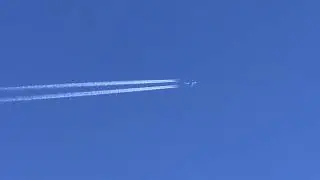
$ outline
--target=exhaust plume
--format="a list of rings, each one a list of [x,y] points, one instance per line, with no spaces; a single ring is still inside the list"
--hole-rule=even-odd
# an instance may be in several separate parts
[[[26,86],[10,87],[0,87],[0,91],[5,91],[22,90],[26,90],[31,89],[35,90],[44,89],[49,89],[68,88],[75,88],[92,87],[107,86],[126,85],[137,85],[142,84],[140,85],[146,84],[150,84],[169,83],[175,83],[179,81],[176,79],[166,79],[164,80],[139,80],[123,81],[119,81],[99,82],[95,82],[75,83],[69,83],[59,84],[39,85],[30,85]]]
[[[178,85],[168,85],[164,86],[155,86],[147,87],[133,88],[121,89],[105,90],[97,91],[77,92],[67,93],[51,94],[43,95],[25,96],[9,98],[2,98],[1,97],[0,102],[6,103],[4,102],[13,102],[24,101],[43,100],[55,99],[66,98],[79,97],[90,96],[94,96],[105,95],[114,94],[127,93],[136,92],[149,91],[160,90],[178,88]]]

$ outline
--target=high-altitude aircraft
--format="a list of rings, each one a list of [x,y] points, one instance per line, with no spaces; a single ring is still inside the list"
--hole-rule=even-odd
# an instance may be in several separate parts
[[[196,81],[192,81],[190,82],[186,82],[183,84],[190,85],[188,86],[192,87],[196,84],[198,83]]]

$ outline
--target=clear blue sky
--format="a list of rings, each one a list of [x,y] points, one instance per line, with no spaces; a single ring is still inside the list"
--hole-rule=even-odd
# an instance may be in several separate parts
[[[194,88],[182,88],[174,90],[60,100],[39,101],[0,105],[0,179],[13,180],[71,180],[106,180],[179,180],[268,180],[299,179],[320,180],[320,163],[319,68],[320,14],[318,1],[276,0],[261,1],[251,0],[240,1],[236,0],[217,1],[207,0],[163,0],[159,1],[141,0],[95,0],[91,1],[77,0],[0,0],[0,86],[60,83],[74,81],[95,81],[180,78],[184,80],[196,79],[200,83]],[[1,96],[8,96],[1,91]]]

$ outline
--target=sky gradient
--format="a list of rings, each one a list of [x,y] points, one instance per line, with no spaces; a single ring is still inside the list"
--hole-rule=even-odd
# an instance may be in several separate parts
[[[180,180],[268,180],[299,179],[318,180],[320,176],[319,113],[320,101],[319,68],[320,14],[318,1],[281,0],[258,1],[166,0],[157,1],[137,0],[133,1],[125,0],[56,0],[52,1],[34,0],[0,0],[0,87],[35,84],[53,84],[71,82],[105,81],[179,78],[183,80],[195,80],[199,82],[194,88],[184,87],[171,90],[55,100],[26,102],[11,104],[0,104],[0,179],[13,180],[71,180],[106,180]],[[0,92],[2,98],[13,94],[5,92]]]

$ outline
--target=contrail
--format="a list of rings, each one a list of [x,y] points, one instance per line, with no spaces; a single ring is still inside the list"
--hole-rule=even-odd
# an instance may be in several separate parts
[[[69,83],[59,84],[39,85],[33,85],[14,87],[0,87],[0,91],[7,91],[20,90],[35,89],[33,90],[40,89],[48,89],[67,88],[72,88],[79,87],[77,88],[88,87],[108,86],[123,85],[129,85],[148,84],[168,83],[175,83],[179,81],[176,79],[167,79],[165,80],[139,80],[123,81],[119,81],[99,82],[95,82],[75,83]]]
[[[95,91],[79,92],[67,93],[53,94],[41,95],[29,96],[25,96],[9,98],[2,98],[1,97],[0,102],[12,102],[25,101],[42,100],[55,99],[64,98],[81,97],[86,96],[90,96],[107,95],[112,94],[129,93],[134,92],[149,91],[160,90],[178,88],[178,85],[167,85],[165,86],[155,86],[147,87],[133,88],[121,89],[107,90]]]

